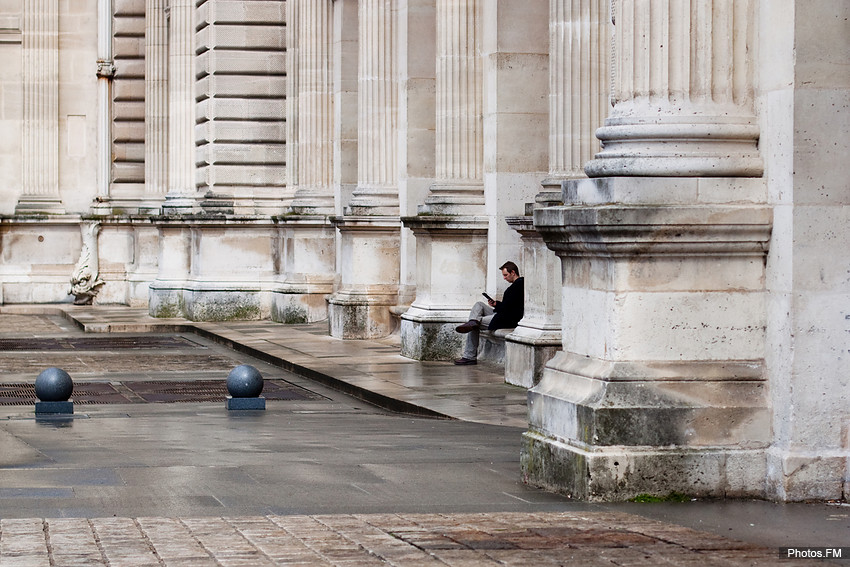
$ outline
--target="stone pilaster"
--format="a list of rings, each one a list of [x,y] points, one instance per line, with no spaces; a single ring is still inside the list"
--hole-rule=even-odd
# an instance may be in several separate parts
[[[157,209],[168,190],[168,26],[165,14],[166,0],[146,0],[145,23],[145,186],[145,196],[148,203],[144,208]]]
[[[398,189],[397,183],[398,173],[397,155],[398,151],[397,128],[398,124],[397,111],[398,89],[396,66],[396,35],[395,22],[398,0],[364,0],[359,3],[359,28],[360,32],[358,90],[358,185],[349,204],[347,214],[358,215],[386,215],[397,216],[399,212]]]
[[[771,435],[764,367],[765,331],[765,260],[772,227],[772,210],[764,204],[764,181],[750,176],[759,174],[758,133],[752,102],[752,2],[694,2],[689,5],[664,1],[652,3],[616,2],[614,56],[616,105],[598,134],[604,148],[584,169],[595,178],[565,181],[564,206],[541,208],[534,211],[534,226],[562,262],[562,350],[547,364],[540,382],[529,391],[529,430],[524,437],[522,467],[528,482],[586,499],[619,501],[643,492],[664,495],[672,491],[705,496],[764,496],[765,454]]]
[[[550,0],[549,34],[550,38],[549,65],[549,176],[543,181],[544,191],[535,200],[540,203],[562,200],[562,184],[564,180],[584,177],[583,167],[601,148],[595,136],[596,129],[602,126],[609,109],[610,46],[610,0]]]
[[[425,360],[449,360],[458,356],[462,346],[462,336],[453,331],[458,323],[466,320],[472,304],[486,287],[488,219],[485,215],[483,171],[484,145],[483,122],[483,67],[481,43],[482,3],[478,0],[437,0],[436,8],[435,182],[431,185],[424,203],[417,208],[421,216],[403,218],[404,225],[416,235],[416,296],[409,309],[401,316],[402,355]]]
[[[286,115],[286,182],[288,195],[293,196],[297,190],[298,180],[298,169],[299,119],[298,97],[299,81],[299,52],[300,48],[299,35],[299,14],[302,3],[297,1],[286,2],[285,20],[286,24],[285,36],[286,42]]]
[[[753,96],[754,0],[683,3],[671,0],[649,3],[619,1],[614,3],[615,82],[613,92],[615,107],[597,134],[604,148],[586,167],[588,176],[719,176],[723,177],[760,176],[763,169],[758,150],[759,129],[756,121]]]
[[[39,213],[62,214],[64,210],[59,190],[59,0],[33,0],[23,3],[22,45],[23,119],[22,146],[22,192],[15,209],[18,213],[34,212]]]
[[[333,178],[333,126],[331,37],[332,33],[332,2],[328,0],[296,0],[298,14],[296,39],[298,43],[296,81],[298,139],[296,156],[297,161],[298,187],[291,205],[292,210],[300,214],[330,215],[334,213]]]
[[[312,322],[327,319],[327,296],[332,293],[335,276],[335,231],[328,217],[334,213],[333,160],[333,59],[331,53],[333,25],[333,3],[329,0],[294,0],[287,3],[288,54],[288,108],[292,113],[286,117],[291,138],[286,139],[293,166],[289,174],[293,196],[290,208],[294,214],[276,218],[280,228],[282,270],[272,296],[272,319],[286,323]]]
[[[194,94],[195,78],[195,59],[194,26],[195,4],[194,0],[171,0],[168,20],[169,32],[168,97],[168,191],[163,209],[173,212],[191,212],[196,202],[195,159],[195,98]]]
[[[562,203],[565,181],[584,177],[583,165],[600,149],[593,132],[602,125],[608,109],[610,54],[609,0],[551,0],[549,18],[549,173],[531,208],[538,208]],[[528,211],[524,217],[508,217],[507,222],[522,238],[522,264],[525,271],[527,296],[525,315],[515,331],[506,338],[506,361],[505,378],[508,383],[530,387],[539,382],[545,364],[561,347],[561,277],[560,262],[533,227],[533,220]]]
[[[400,262],[399,252],[401,225],[399,218],[398,170],[398,122],[397,111],[398,91],[396,35],[397,0],[365,0],[358,3],[359,38],[358,77],[358,167],[357,185],[343,216],[332,219],[340,234],[341,286],[329,300],[330,335],[341,338],[373,338],[390,334],[395,329],[390,310],[398,301]]]
[[[436,182],[431,188],[422,211],[433,214],[482,214],[484,202],[483,167],[483,88],[481,44],[481,0],[437,0],[436,144]]]
[[[562,303],[561,296],[562,289],[560,263],[556,255],[546,245],[543,239],[534,227],[533,217],[528,215],[520,217],[509,217],[506,221],[522,238],[521,262],[525,284],[525,308],[523,318],[512,333],[506,336],[505,369],[505,382],[530,388],[540,381],[545,365],[561,348],[562,341],[561,330]]]

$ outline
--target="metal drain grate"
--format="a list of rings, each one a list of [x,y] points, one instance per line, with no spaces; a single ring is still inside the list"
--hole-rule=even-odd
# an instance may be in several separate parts
[[[89,404],[132,403],[122,395],[109,383],[80,383],[74,385],[72,400],[76,403]],[[9,406],[19,406],[34,405],[37,400],[34,385],[30,384],[2,384],[0,388],[0,405]]]
[[[227,394],[225,381],[206,380],[186,382],[152,381],[126,382],[121,383],[121,387],[135,394],[131,399],[125,396],[111,384],[101,382],[75,383],[71,399],[78,404],[177,403],[223,401]],[[320,395],[282,380],[265,380],[262,394],[267,400],[290,401],[327,399]],[[19,406],[34,405],[37,400],[33,384],[14,383],[0,385],[0,406]]]
[[[35,338],[10,338],[0,339],[0,351],[61,351],[74,350],[95,351],[129,349],[168,349],[207,348],[182,336],[161,336],[139,335],[126,336],[112,335],[108,337]]]
[[[227,394],[226,381],[199,380],[190,382],[144,381],[134,382],[125,382],[124,386],[131,390],[141,398],[148,402],[183,402],[190,401],[194,402],[223,400]],[[262,395],[268,400],[299,400],[324,399],[318,395],[282,380],[265,380]]]

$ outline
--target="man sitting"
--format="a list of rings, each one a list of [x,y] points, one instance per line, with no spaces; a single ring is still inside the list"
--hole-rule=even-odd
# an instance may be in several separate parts
[[[477,355],[479,343],[479,332],[481,327],[485,326],[491,331],[498,329],[515,327],[523,316],[524,308],[524,278],[520,277],[517,265],[509,261],[500,267],[504,280],[511,284],[505,291],[502,301],[497,301],[488,297],[487,303],[477,302],[471,309],[468,322],[457,327],[456,331],[460,333],[468,333],[462,357],[453,362],[457,365],[477,365]]]

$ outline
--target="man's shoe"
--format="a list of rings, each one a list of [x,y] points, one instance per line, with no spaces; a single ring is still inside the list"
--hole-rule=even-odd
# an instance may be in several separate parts
[[[460,333],[468,333],[475,329],[477,329],[479,325],[479,322],[475,320],[469,320],[469,321],[456,327],[456,331]]]
[[[457,365],[475,365],[477,364],[477,360],[475,359],[461,358],[454,360],[454,364]]]

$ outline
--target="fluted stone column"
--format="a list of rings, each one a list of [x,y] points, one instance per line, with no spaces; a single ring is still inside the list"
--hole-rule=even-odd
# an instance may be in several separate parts
[[[330,0],[296,0],[298,19],[294,24],[298,29],[295,39],[298,43],[296,81],[298,135],[297,154],[298,187],[291,207],[294,212],[305,214],[320,214],[327,215],[333,213],[333,148],[332,61],[330,50],[332,26],[332,4]]]
[[[293,196],[297,190],[299,176],[298,172],[299,110],[298,106],[299,72],[300,31],[299,27],[301,2],[286,2],[286,65],[287,69],[286,82],[286,151],[287,193]]]
[[[398,215],[397,112],[398,88],[396,66],[396,39],[395,20],[398,0],[365,0],[359,3],[359,23],[360,29],[358,95],[358,185],[353,194],[347,214],[360,215]]]
[[[562,200],[562,184],[564,180],[585,177],[583,167],[601,149],[595,133],[607,116],[609,108],[610,46],[610,0],[550,0],[549,107],[549,175],[543,182],[544,192],[535,199],[542,203]]]
[[[610,13],[608,0],[550,0],[549,24],[549,173],[535,199],[534,208],[561,204],[566,181],[584,177],[583,165],[600,149],[594,133],[602,124],[608,110],[610,55]],[[560,262],[533,227],[533,220],[528,209],[526,216],[508,218],[508,224],[522,236],[527,301],[525,314],[514,332],[506,337],[506,382],[529,387],[539,382],[545,364],[561,347],[561,291],[562,283]]]
[[[22,146],[22,193],[16,206],[16,212],[22,213],[31,212],[62,214],[64,210],[59,191],[59,0],[31,0],[23,3],[22,45],[23,119]]]
[[[483,106],[483,81],[481,43],[482,2],[478,0],[437,0],[436,5],[436,160],[436,179],[416,217],[404,217],[404,225],[415,233],[417,251],[416,298],[401,318],[402,355],[423,360],[448,360],[456,357],[462,347],[462,336],[454,332],[454,326],[467,319],[470,306],[486,287],[487,219],[484,208],[483,162],[484,157]]]
[[[145,197],[148,202],[145,206],[150,209],[158,208],[168,190],[168,28],[165,12],[166,0],[146,0],[145,20]]]
[[[480,30],[481,0],[437,0],[437,28],[436,157],[436,182],[431,188],[423,209],[431,214],[482,214],[484,202],[483,167],[483,86]]]
[[[168,78],[169,103],[168,108],[168,191],[163,208],[175,212],[191,212],[196,202],[195,157],[195,65],[194,22],[195,2],[191,0],[171,0],[169,15],[169,55]]]
[[[192,213],[196,206],[195,159],[195,69],[194,28],[195,2],[191,0],[171,0],[168,12],[168,74],[167,193],[161,209],[164,215]],[[158,224],[160,242],[157,277],[149,287],[149,313],[154,317],[187,316],[185,291],[191,281],[191,253],[192,231],[189,226],[176,221],[166,221]]]
[[[753,3],[747,0],[664,2],[615,2],[615,107],[598,134],[604,147],[584,170],[595,179],[568,180],[564,189],[565,205],[535,209],[534,226],[563,263],[562,350],[547,364],[540,383],[529,391],[529,431],[523,436],[522,465],[527,481],[587,499],[622,500],[643,493],[663,495],[673,490],[698,496],[765,496],[765,450],[771,441],[764,372],[765,326],[765,259],[772,226],[772,210],[766,206],[764,185],[757,146],[758,130],[752,98]]]
[[[725,0],[684,3],[672,0],[657,3],[614,1],[615,35],[615,66],[614,109],[598,133],[604,149],[585,167],[589,176],[760,176],[763,169],[757,146],[759,131],[755,116],[753,92],[754,0]]]
[[[343,216],[333,219],[341,238],[341,287],[329,300],[330,335],[342,338],[371,338],[391,334],[394,324],[389,308],[396,304],[399,284],[400,233],[397,156],[398,152],[397,115],[398,84],[396,68],[396,34],[397,0],[364,0],[359,3],[358,138],[358,182]]]
[[[327,295],[332,294],[335,275],[335,231],[329,219],[334,212],[333,164],[333,125],[332,58],[331,54],[333,6],[331,0],[291,0],[288,4],[287,28],[292,30],[287,47],[296,53],[289,62],[293,65],[289,94],[293,101],[289,108],[296,114],[288,116],[295,125],[291,130],[297,141],[291,155],[296,162],[291,178],[298,182],[290,208],[294,214],[279,218],[283,252],[282,276],[274,289],[271,315],[273,320],[289,323],[312,322],[327,319]]]

